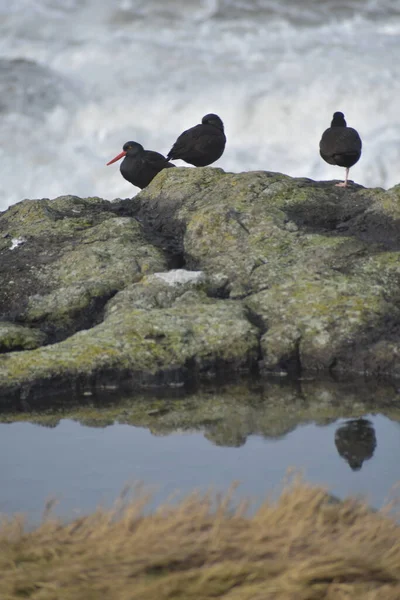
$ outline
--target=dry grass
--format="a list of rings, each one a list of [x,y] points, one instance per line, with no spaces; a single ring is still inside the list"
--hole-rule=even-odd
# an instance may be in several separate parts
[[[266,502],[251,519],[245,516],[243,506],[232,512],[228,498],[221,500],[216,508],[214,497],[193,495],[174,507],[164,507],[149,515],[143,515],[144,497],[112,511],[100,511],[67,525],[48,519],[34,531],[25,533],[22,520],[16,517],[2,524],[0,531],[0,600],[28,598],[40,600],[147,600],[224,598],[231,600],[249,600],[390,599],[400,600],[400,528],[387,514],[370,512],[366,506],[354,500],[331,504],[324,490],[310,487],[298,481],[283,491],[278,503]]]

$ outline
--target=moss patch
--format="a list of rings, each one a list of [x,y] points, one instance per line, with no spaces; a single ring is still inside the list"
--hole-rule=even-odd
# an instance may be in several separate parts
[[[42,332],[18,325],[7,322],[0,322],[0,352],[10,352],[14,350],[28,350],[36,348],[42,345],[45,340],[45,336]]]

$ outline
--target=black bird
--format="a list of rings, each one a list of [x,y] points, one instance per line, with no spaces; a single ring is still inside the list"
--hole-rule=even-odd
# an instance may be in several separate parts
[[[324,131],[319,145],[321,157],[328,163],[346,168],[345,182],[335,184],[340,187],[347,187],[349,171],[350,167],[357,163],[361,155],[362,143],[360,136],[356,130],[347,126],[343,112],[335,112],[330,127]]]
[[[226,137],[224,133],[224,126],[222,121],[218,115],[214,114],[207,114],[202,119],[202,123],[195,126],[185,131],[179,136],[169,152],[167,156],[168,160],[182,159],[184,161],[197,167],[203,167],[211,164],[220,158],[224,152],[226,141]]]
[[[142,145],[134,141],[128,141],[123,146],[123,151],[107,163],[107,166],[125,157],[120,166],[120,171],[123,177],[128,181],[141,189],[145,188],[162,169],[176,167],[172,164],[161,154],[153,151],[145,150]]]

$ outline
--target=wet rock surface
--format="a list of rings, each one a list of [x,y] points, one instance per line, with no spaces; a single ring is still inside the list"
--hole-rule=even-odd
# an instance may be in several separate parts
[[[61,197],[54,200],[27,200],[12,206],[0,216],[0,320],[8,327],[20,327],[25,341],[0,345],[0,390],[20,399],[67,388],[75,393],[110,383],[135,388],[151,385],[182,385],[191,380],[239,370],[301,374],[312,372],[400,376],[400,311],[399,307],[400,185],[389,190],[367,189],[351,184],[348,189],[336,188],[333,183],[291,178],[277,173],[257,172],[233,174],[214,168],[179,168],[162,171],[146,189],[132,199],[108,202],[98,198]]]

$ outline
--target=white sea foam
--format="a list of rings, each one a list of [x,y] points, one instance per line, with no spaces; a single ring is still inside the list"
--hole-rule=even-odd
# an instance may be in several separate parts
[[[364,142],[362,159],[350,172],[351,178],[364,185],[389,187],[399,181],[400,142],[400,118],[398,110],[400,83],[399,41],[400,21],[394,0],[348,0],[348,5],[332,2],[256,0],[252,1],[204,0],[155,0],[107,2],[103,0],[15,0],[11,5],[0,0],[0,47],[4,59],[28,59],[45,68],[33,78],[20,73],[14,86],[0,82],[1,115],[0,124],[0,209],[26,197],[53,197],[68,193],[110,198],[131,196],[138,191],[121,177],[117,164],[105,166],[128,139],[135,139],[146,147],[166,153],[179,133],[210,111],[222,115],[228,139],[226,151],[216,165],[230,171],[264,169],[320,179],[342,178],[342,170],[325,164],[319,156],[318,141],[336,109],[344,112],[349,124],[358,129]],[[53,80],[56,94],[44,93],[50,76]]]

